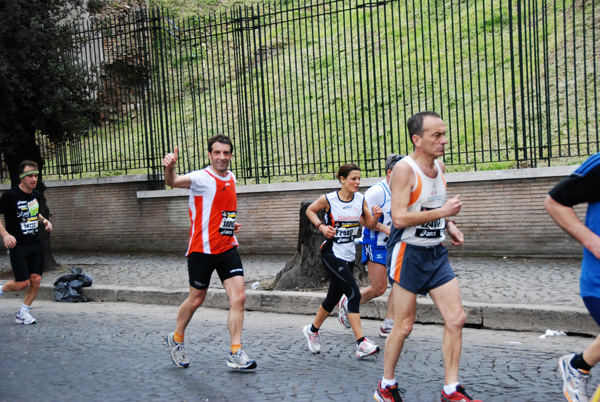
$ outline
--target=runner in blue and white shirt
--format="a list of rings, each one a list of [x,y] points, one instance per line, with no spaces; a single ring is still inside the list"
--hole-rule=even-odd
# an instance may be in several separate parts
[[[385,167],[386,177],[369,188],[365,193],[365,200],[369,209],[378,204],[383,213],[375,230],[371,230],[365,227],[360,241],[363,245],[362,250],[362,264],[366,264],[366,268],[369,276],[370,286],[361,289],[361,304],[365,303],[372,299],[383,295],[387,289],[388,281],[386,265],[387,251],[386,247],[390,233],[392,221],[391,214],[391,195],[389,185],[389,180],[394,166],[403,156],[392,154],[386,158]],[[381,326],[379,332],[380,337],[387,338],[393,327],[394,319],[394,310],[392,293],[390,293],[387,300],[387,307],[385,321]]]

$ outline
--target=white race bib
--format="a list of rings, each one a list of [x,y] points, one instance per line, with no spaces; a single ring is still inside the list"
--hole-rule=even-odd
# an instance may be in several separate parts
[[[335,225],[336,232],[333,240],[337,243],[352,243],[358,232],[359,224],[358,220],[355,222],[336,222]]]
[[[226,236],[232,236],[234,235],[236,215],[237,215],[237,211],[222,211],[222,219],[221,223],[219,227],[219,234]]]

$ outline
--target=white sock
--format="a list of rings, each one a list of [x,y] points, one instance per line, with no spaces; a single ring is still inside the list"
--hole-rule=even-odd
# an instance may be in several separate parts
[[[389,327],[388,328],[393,326],[394,324],[394,319],[385,319],[384,324],[385,327]]]
[[[31,311],[30,310],[30,306],[28,306],[24,304],[23,304],[20,311],[23,313]]]
[[[381,383],[382,390],[383,389],[387,388],[385,387],[396,385],[397,383],[395,379],[388,379],[382,378]]]
[[[0,287],[0,296],[1,298],[4,294],[3,288],[2,290],[3,285],[1,286]]]
[[[449,395],[455,392],[459,383],[460,382],[456,382],[448,385],[444,385],[444,392],[448,395]]]

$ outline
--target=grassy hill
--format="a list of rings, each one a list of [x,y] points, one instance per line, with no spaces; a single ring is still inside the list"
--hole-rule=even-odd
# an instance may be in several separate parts
[[[598,150],[597,98],[600,39],[596,21],[600,20],[600,9],[592,0],[551,2],[525,1],[509,6],[507,1],[422,0],[405,2],[391,1],[364,8],[360,2],[304,3],[253,3],[250,9],[238,8],[239,3],[166,0],[150,4],[170,9],[169,25],[161,31],[161,50],[151,53],[152,61],[162,60],[166,82],[161,92],[161,114],[168,127],[152,130],[155,153],[143,147],[145,125],[121,115],[92,135],[104,140],[87,143],[89,159],[102,149],[134,149],[133,153],[159,166],[162,154],[177,143],[183,150],[183,169],[190,170],[206,164],[203,147],[206,137],[217,131],[233,135],[237,148],[234,167],[238,176],[254,182],[330,178],[341,162],[356,161],[370,177],[381,175],[384,157],[391,152],[407,154],[412,150],[404,126],[407,116],[422,109],[438,110],[446,122],[450,141],[445,158],[449,171],[571,164]],[[141,171],[134,162],[116,163],[110,174]],[[152,119],[146,125],[159,125]],[[64,152],[68,162],[71,152]]]

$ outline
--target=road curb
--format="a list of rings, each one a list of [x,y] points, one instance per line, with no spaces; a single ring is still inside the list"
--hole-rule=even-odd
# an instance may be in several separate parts
[[[573,334],[598,335],[598,327],[585,308],[565,307],[541,305],[502,304],[463,302],[467,318],[466,325],[473,327],[497,330],[532,331],[543,332],[547,329],[559,330]],[[276,291],[260,290],[246,290],[246,311],[257,311],[314,315],[325,297],[325,292]],[[170,290],[146,287],[132,288],[121,286],[95,286],[84,289],[84,294],[97,302],[127,302],[145,304],[169,305],[178,306],[187,296],[188,290]],[[442,318],[431,299],[418,298],[416,322],[423,324],[443,324]],[[361,306],[361,317],[372,319],[384,319],[386,310],[386,300],[380,297]],[[225,289],[210,289],[202,307],[228,309],[229,305]],[[37,298],[43,300],[54,300],[53,286],[42,284]],[[5,293],[5,297],[22,297],[22,292]]]

